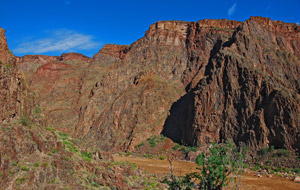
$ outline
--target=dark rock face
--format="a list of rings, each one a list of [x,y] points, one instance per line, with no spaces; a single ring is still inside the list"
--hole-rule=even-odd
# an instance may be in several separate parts
[[[4,121],[9,121],[17,115],[20,111],[20,107],[21,103],[19,98],[20,96],[21,80],[19,75],[17,72],[16,60],[14,55],[10,51],[8,48],[5,35],[5,30],[0,28],[0,125]]]
[[[66,100],[77,92],[72,90],[61,89],[61,87],[66,88],[71,86],[68,84],[77,84],[77,78],[78,71],[74,73],[75,67],[81,72],[80,68],[84,67],[89,58],[79,54],[71,53],[56,57],[42,56],[26,56],[22,58],[16,58],[8,49],[3,29],[0,28],[0,114],[1,118],[0,123],[0,189],[79,189],[106,189],[109,187],[113,187],[117,189],[146,189],[146,184],[142,183],[147,176],[144,172],[129,164],[123,165],[116,165],[112,162],[106,162],[113,159],[110,153],[91,150],[80,140],[75,140],[67,134],[56,130],[55,128],[49,127],[48,123],[57,124],[64,121],[63,114],[67,120],[71,118],[67,116],[74,111],[62,106],[68,105]],[[41,105],[49,103],[48,110],[44,110]],[[53,113],[59,107],[64,113]],[[66,94],[62,98],[57,96],[62,92]],[[65,75],[72,75],[69,73],[73,73],[73,78]],[[66,128],[59,128],[62,131]],[[59,116],[58,120],[54,117]],[[47,123],[42,122],[50,120]],[[73,103],[73,99],[69,100]],[[76,106],[77,104],[68,106]]]
[[[191,145],[203,145],[214,141],[219,142],[231,139],[238,144],[247,144],[253,151],[268,145],[273,145],[277,148],[283,148],[299,150],[299,131],[300,120],[298,116],[300,111],[299,86],[300,73],[299,56],[300,39],[299,35],[300,27],[294,24],[288,24],[259,17],[252,17],[237,27],[230,38],[218,38],[210,53],[210,57],[205,66],[205,70],[199,78],[196,73],[190,84],[187,94],[190,94],[192,105],[186,104],[176,105],[185,99],[184,95],[173,107],[164,127],[163,134],[183,143]],[[178,116],[188,113],[192,113],[192,117],[184,119]],[[190,133],[182,133],[186,128]],[[193,41],[197,41],[200,37],[196,37]],[[200,48],[194,51],[202,51]],[[175,135],[174,131],[179,131]],[[192,123],[187,125],[186,122]]]
[[[206,145],[214,141],[221,142],[232,139],[236,144],[246,144],[252,151],[268,145],[273,145],[277,148],[300,149],[299,115],[300,109],[300,67],[299,63],[300,53],[299,25],[289,24],[260,17],[252,17],[244,22],[224,20],[201,20],[197,22],[161,21],[150,26],[144,37],[129,46],[108,44],[91,58],[74,53],[57,56],[25,56],[17,59],[18,70],[25,75],[27,85],[34,94],[34,104],[41,107],[46,119],[44,123],[82,139],[90,145],[108,151],[132,149],[136,145],[153,135],[163,134],[177,142],[189,145]]]

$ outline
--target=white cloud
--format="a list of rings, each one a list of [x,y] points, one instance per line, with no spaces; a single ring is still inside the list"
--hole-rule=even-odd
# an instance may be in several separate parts
[[[235,3],[228,9],[227,14],[229,16],[230,16],[234,14],[236,10],[237,3]]]
[[[297,21],[296,24],[300,25],[299,21],[298,23]]]
[[[27,41],[23,42],[16,47],[13,51],[18,54],[31,53],[37,54],[42,53],[59,51],[60,52],[64,52],[82,50],[89,50],[97,48],[100,46],[100,43],[93,41],[93,37],[89,35],[81,34],[70,30],[62,29],[60,30],[56,30],[48,33],[46,38],[36,39],[32,41]]]

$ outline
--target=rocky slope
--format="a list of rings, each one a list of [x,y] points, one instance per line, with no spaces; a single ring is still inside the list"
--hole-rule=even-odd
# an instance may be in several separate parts
[[[260,17],[251,17],[250,19],[240,24],[228,39],[219,37],[211,50],[209,59],[202,72],[197,73],[191,81],[185,96],[172,106],[171,113],[165,124],[163,134],[169,136],[175,140],[192,145],[206,144],[213,141],[223,141],[231,139],[238,144],[246,144],[252,151],[272,144],[277,148],[300,150],[299,129],[300,120],[298,116],[300,111],[299,87],[300,67],[299,61],[300,47],[300,27],[295,24],[289,24]],[[182,119],[179,115],[186,115],[186,119]],[[191,46],[197,46],[195,39]],[[197,53],[202,49],[194,48]],[[186,132],[187,125],[190,130]],[[201,27],[196,30],[201,30]]]
[[[75,79],[71,77],[62,78],[75,70],[71,65],[77,68],[76,63],[80,65],[89,60],[89,58],[75,53],[67,54],[57,57],[37,56],[26,56],[22,58],[16,58],[9,50],[7,46],[4,30],[0,28],[0,37],[1,85],[0,91],[1,95],[0,104],[1,115],[0,128],[0,189],[6,190],[13,189],[108,189],[143,189],[151,187],[154,189],[159,188],[161,184],[154,178],[140,170],[134,165],[128,163],[114,162],[110,153],[104,152],[94,148],[88,147],[82,140],[73,138],[63,132],[51,127],[47,127],[48,123],[56,123],[55,116],[40,106],[46,102],[51,103],[52,100],[54,104],[49,108],[59,108],[63,105],[56,101],[62,101],[58,98],[50,100],[46,98],[53,98],[53,93],[57,93],[65,92],[55,84],[77,84]],[[40,89],[32,82],[41,80],[40,87],[50,89]],[[31,61],[35,64],[26,64]],[[60,81],[57,83],[51,83],[56,81]],[[55,107],[58,103],[60,106]],[[61,123],[62,118],[59,119]]]
[[[233,140],[237,144],[246,144],[252,151],[270,145],[280,148],[300,150],[300,120],[298,116],[300,111],[300,67],[299,63],[300,55],[299,25],[280,22],[261,17],[252,17],[243,22],[224,20],[201,20],[197,22],[163,21],[152,24],[143,37],[129,46],[121,45],[106,45],[91,58],[73,53],[55,57],[43,56],[26,56],[17,59],[18,67],[26,79],[26,83],[34,97],[34,105],[32,109],[39,108],[47,119],[39,121],[45,126],[50,126],[84,140],[90,146],[113,151],[130,150],[151,136],[162,134],[181,144],[203,146],[215,141]]]
[[[20,100],[19,96],[20,96],[21,81],[20,77],[17,72],[17,68],[15,60],[15,56],[11,53],[7,46],[5,34],[5,30],[0,28],[0,67],[1,71],[0,76],[0,123],[8,121],[17,115],[18,112],[20,112]]]

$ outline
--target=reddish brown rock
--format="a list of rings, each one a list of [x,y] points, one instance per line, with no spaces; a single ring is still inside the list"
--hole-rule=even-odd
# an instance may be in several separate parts
[[[18,74],[17,69],[15,56],[12,53],[8,48],[5,35],[5,30],[0,27],[0,125],[4,121],[8,121],[15,117],[20,113],[21,105],[20,96],[21,98],[20,90],[22,87],[20,75]]]
[[[239,144],[244,144],[252,150],[256,150],[269,145],[273,145],[277,148],[300,150],[299,129],[300,119],[296,116],[300,114],[299,84],[300,68],[299,61],[299,49],[300,45],[299,32],[299,25],[275,22],[267,18],[253,17],[242,23],[232,34],[228,39],[219,37],[210,52],[209,60],[205,63],[203,73],[197,73],[189,84],[187,94],[174,104],[171,110],[171,114],[166,122],[163,133],[178,142],[186,143],[190,145],[203,145],[213,142],[222,142],[230,139]],[[191,46],[195,52],[202,52],[203,48],[194,48],[200,37],[194,37]],[[278,29],[278,24],[285,26]]]
[[[151,136],[162,133],[177,142],[188,145],[206,145],[214,141],[219,142],[232,140],[237,144],[244,144],[254,151],[268,145],[273,145],[277,148],[296,150],[300,149],[299,122],[299,111],[300,73],[299,64],[300,54],[299,25],[289,24],[260,17],[252,17],[248,20],[243,22],[224,20],[201,20],[197,22],[167,21],[160,21],[150,26],[143,37],[129,46],[106,45],[90,59],[84,56],[72,53],[54,57],[34,56],[18,58],[18,68],[26,77],[26,81],[35,95],[34,104],[40,106],[45,117],[45,125],[51,125],[62,131],[69,132],[88,143],[88,145],[108,151],[130,150]]]
[[[128,51],[129,50],[129,46],[127,45],[119,45],[111,44],[107,44],[105,45],[104,45],[102,49],[98,52],[101,54],[105,54],[113,57],[119,58],[123,58]],[[96,53],[95,57],[97,55]]]
[[[90,58],[86,56],[79,53],[77,53],[71,52],[73,53],[63,53],[60,57],[61,60],[63,61],[72,60],[76,60],[84,62],[88,62],[90,59]]]

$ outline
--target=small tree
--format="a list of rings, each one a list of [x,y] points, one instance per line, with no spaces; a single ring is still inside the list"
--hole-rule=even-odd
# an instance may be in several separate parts
[[[228,186],[230,182],[237,182],[237,178],[240,174],[243,166],[243,162],[246,154],[242,151],[234,147],[233,143],[228,143],[224,144],[216,145],[218,144],[212,144],[212,145],[208,152],[203,152],[196,157],[196,162],[199,167],[200,173],[197,172],[192,174],[193,177],[200,180],[199,189],[208,190],[219,190],[226,186]],[[236,174],[232,177],[232,173]]]
[[[190,189],[211,190],[220,190],[227,187],[230,187],[230,189],[238,189],[239,183],[240,178],[243,166],[245,155],[245,150],[236,148],[233,143],[227,143],[223,144],[214,144],[205,152],[203,152],[197,156],[196,161],[198,168],[199,172],[190,173],[180,178],[176,178],[172,175],[172,180],[168,182],[170,190],[179,189],[184,189],[188,190]]]

